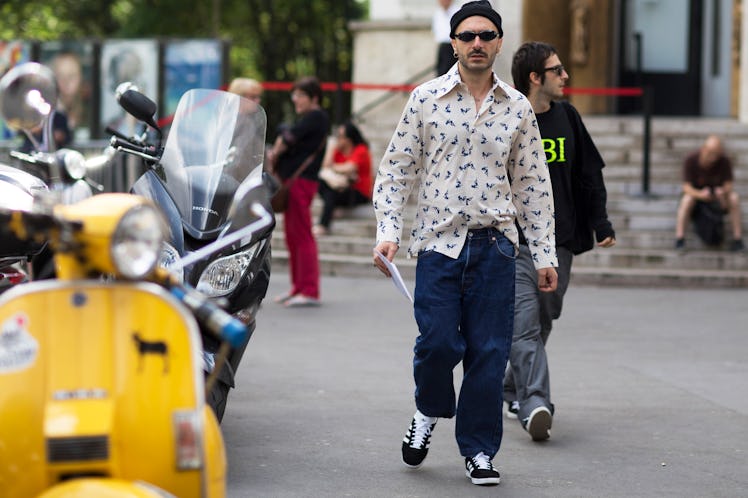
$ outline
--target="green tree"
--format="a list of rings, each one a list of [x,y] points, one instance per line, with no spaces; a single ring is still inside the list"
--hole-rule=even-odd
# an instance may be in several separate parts
[[[251,61],[258,75],[266,81],[293,81],[303,76],[314,75],[324,82],[341,82],[350,81],[352,73],[352,37],[347,25],[350,21],[363,18],[368,10],[367,3],[355,0],[271,0],[235,0],[233,12],[243,14],[234,16],[230,19],[222,19],[222,25],[232,36],[232,53]],[[274,134],[274,128],[279,122],[293,119],[292,109],[287,92],[267,92],[264,104],[268,113],[270,135]],[[348,94],[342,95],[335,92],[326,92],[323,106],[332,112],[333,119],[342,120],[350,114],[350,99]],[[247,67],[239,64],[234,67]]]
[[[348,25],[350,21],[364,18],[369,9],[367,0],[66,0],[0,0],[0,39],[49,40],[83,38],[173,37],[188,38],[221,38],[230,41],[230,75],[254,77],[266,81],[293,81],[304,75],[315,75],[323,81],[338,82],[350,81],[352,70],[352,40]],[[268,113],[270,139],[277,124],[294,118],[287,91],[269,91],[263,103]],[[337,121],[346,118],[350,112],[350,95],[327,92],[323,104]]]

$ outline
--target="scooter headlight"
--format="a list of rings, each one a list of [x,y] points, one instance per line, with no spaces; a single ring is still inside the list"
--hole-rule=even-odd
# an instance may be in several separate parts
[[[140,279],[152,272],[156,265],[160,255],[164,237],[164,225],[162,217],[155,207],[147,205],[141,205],[129,210],[120,220],[112,238],[111,253],[113,263],[117,271],[126,278],[133,279]]]
[[[257,243],[245,251],[232,255],[221,258],[209,264],[202,273],[196,287],[197,290],[209,297],[218,297],[227,295],[234,291],[248,267],[254,255],[257,251],[260,243]]]
[[[86,174],[87,170],[86,165],[86,161],[84,157],[79,151],[68,149],[61,149],[57,154],[61,161],[64,169],[66,173],[71,179],[76,180],[82,179]]]

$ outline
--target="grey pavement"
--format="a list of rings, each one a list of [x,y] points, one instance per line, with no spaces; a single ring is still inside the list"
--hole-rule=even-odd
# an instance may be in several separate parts
[[[474,486],[468,481],[454,438],[454,420],[439,419],[427,458],[420,470],[406,469],[400,461],[400,443],[414,410],[411,362],[416,329],[410,304],[372,268],[371,278],[323,277],[323,304],[320,308],[284,309],[270,299],[287,289],[285,268],[277,268],[242,366],[223,422],[229,469],[229,497],[453,497],[462,496],[545,497],[748,497],[748,290],[715,290],[581,287],[570,284],[562,318],[556,323],[548,348],[556,413],[550,441],[534,444],[515,420],[504,420],[503,446],[494,461],[503,476],[500,486],[488,488]],[[458,386],[462,369],[456,368],[455,381]]]

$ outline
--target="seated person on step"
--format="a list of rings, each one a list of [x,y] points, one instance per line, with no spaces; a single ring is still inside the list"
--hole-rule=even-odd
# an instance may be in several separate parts
[[[335,207],[352,207],[363,204],[370,204],[372,191],[371,157],[368,145],[358,128],[349,121],[337,127],[333,144],[328,148],[320,173],[319,194],[323,201],[323,207],[320,217],[319,224],[314,227],[314,235],[325,235],[329,233]]]
[[[733,173],[731,161],[723,152],[721,140],[716,135],[709,135],[698,151],[692,153],[685,159],[683,169],[683,193],[678,208],[676,226],[676,249],[685,249],[685,233],[688,222],[691,218],[698,204],[700,209],[703,205],[712,204],[729,216],[732,239],[729,248],[733,251],[739,251],[743,250],[741,215],[739,196],[733,189]]]

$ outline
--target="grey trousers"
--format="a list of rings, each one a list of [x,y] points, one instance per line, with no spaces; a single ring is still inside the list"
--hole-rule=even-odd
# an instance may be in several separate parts
[[[520,421],[528,417],[532,410],[540,406],[545,406],[553,413],[554,407],[551,401],[549,370],[545,347],[552,328],[552,322],[560,316],[565,293],[568,287],[573,257],[572,251],[562,247],[556,247],[559,265],[557,290],[551,293],[539,292],[537,275],[528,246],[521,245],[519,255],[516,261],[516,276],[514,330],[510,358],[504,382],[504,401],[518,401],[520,405],[518,416]]]

